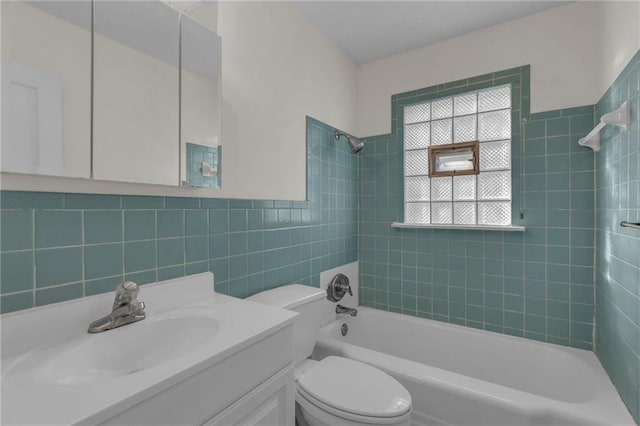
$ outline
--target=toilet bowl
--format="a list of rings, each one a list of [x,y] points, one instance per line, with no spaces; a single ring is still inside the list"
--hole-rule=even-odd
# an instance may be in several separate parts
[[[271,305],[295,311],[299,313],[294,321],[294,346],[296,389],[296,422],[301,426],[343,426],[388,425],[410,426],[411,397],[408,391],[390,375],[365,363],[337,356],[330,356],[318,361],[308,359],[312,352],[326,306],[329,302],[324,291],[317,288],[293,284],[255,294],[246,299],[254,302]]]
[[[296,401],[298,408],[298,414],[303,416],[307,426],[336,425],[353,426],[366,424],[371,425],[410,425],[411,398],[407,390],[389,375],[367,364],[342,357],[331,356],[319,361],[307,361],[305,367],[296,370]]]

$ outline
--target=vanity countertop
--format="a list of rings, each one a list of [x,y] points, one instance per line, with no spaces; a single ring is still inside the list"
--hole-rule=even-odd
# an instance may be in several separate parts
[[[2,424],[55,424],[100,423],[239,352],[270,335],[292,324],[296,313],[214,293],[211,272],[142,286],[138,299],[146,303],[147,319],[98,334],[87,334],[88,323],[109,312],[113,299],[113,292],[109,293],[2,315]],[[211,385],[225,387],[224,382]]]

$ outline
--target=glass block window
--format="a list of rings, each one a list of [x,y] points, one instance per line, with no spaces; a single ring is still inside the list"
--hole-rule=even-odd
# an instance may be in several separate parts
[[[511,225],[511,86],[506,85],[484,90],[471,92],[404,107],[404,129],[405,223],[449,225]],[[428,178],[429,168],[428,148],[433,145],[441,145],[467,142],[476,140],[480,141],[479,156],[480,174],[474,175]]]

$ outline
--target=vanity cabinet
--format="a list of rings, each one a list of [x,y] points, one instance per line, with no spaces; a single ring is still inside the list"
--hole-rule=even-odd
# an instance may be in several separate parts
[[[236,425],[259,426],[294,425],[294,407],[295,395],[294,372],[293,367],[288,367],[265,382],[228,408],[205,423],[204,426],[221,426]]]
[[[246,425],[283,426],[295,424],[295,393],[293,369],[293,352],[281,349],[292,347],[293,325],[284,328],[202,371],[195,372],[192,376],[137,404],[99,424],[106,425],[226,425]]]
[[[14,425],[52,424],[133,425],[294,425],[293,323],[296,313],[231,297],[213,292],[213,275],[208,272],[145,285],[139,296],[145,303],[146,319],[101,333],[87,333],[87,326],[104,310],[112,306],[114,294],[106,293],[2,315],[2,365],[0,423]]]

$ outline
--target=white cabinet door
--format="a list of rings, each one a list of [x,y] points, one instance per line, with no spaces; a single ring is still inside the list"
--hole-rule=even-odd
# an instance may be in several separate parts
[[[295,426],[295,387],[293,371],[293,366],[289,366],[263,383],[255,389],[219,414],[205,423],[204,426],[227,426],[231,425],[262,426]]]

